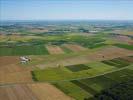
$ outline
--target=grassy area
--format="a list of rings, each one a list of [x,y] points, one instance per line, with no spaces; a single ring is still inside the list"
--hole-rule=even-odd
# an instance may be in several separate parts
[[[102,73],[107,71],[114,70],[115,68],[115,67],[104,64],[100,62],[93,62],[95,63],[88,64],[86,65],[90,67],[90,69],[83,70],[76,72],[72,72],[65,67],[52,68],[48,68],[43,70],[35,70],[33,71],[35,79],[37,79],[39,81],[51,81],[64,80],[68,80],[72,79],[85,77],[89,77]]]
[[[133,77],[133,70],[128,69],[124,69],[126,70],[123,70],[111,73],[106,76],[104,76],[119,83],[125,81],[131,80]]]
[[[57,67],[57,64],[60,64],[60,61],[64,61],[68,59],[76,58],[76,57],[80,59],[80,57],[89,55],[98,51],[100,51],[107,48],[111,48],[111,46],[105,46],[107,47],[102,47],[93,49],[89,50],[91,49],[84,51],[70,53],[66,53],[59,55],[53,55],[55,56],[51,55],[37,55],[35,56],[33,55],[29,57],[33,59],[26,65],[29,66],[36,66],[41,65],[43,68],[43,65],[46,65],[52,62],[55,63],[53,62],[57,63],[55,64]],[[47,67],[51,67],[49,66],[45,66],[45,68]]]
[[[0,56],[6,56],[21,55],[44,55],[48,54],[48,52],[46,48],[45,49],[44,45],[29,45],[27,46],[20,46],[6,47],[0,47]]]
[[[115,44],[115,46],[122,48],[128,49],[129,50],[133,50],[133,45],[123,44]]]
[[[78,86],[74,84],[71,82],[57,82],[59,83],[55,83],[54,85],[61,90],[66,94],[76,99],[77,100],[82,100],[86,97],[87,98],[88,97],[92,97],[92,95],[84,90]]]
[[[106,72],[108,71],[115,70],[123,67],[119,67],[107,64],[100,62],[92,62],[84,65],[88,67],[91,69],[82,70],[81,65],[83,64],[79,65],[72,66],[72,70],[74,70],[79,67],[78,71],[74,72],[70,71],[68,68],[59,66],[58,68],[48,68],[44,70],[39,70],[33,71],[34,77],[38,81],[49,81],[62,91],[68,95],[76,99],[77,100],[85,100],[83,99],[88,98],[90,99],[95,95],[103,90],[107,89],[116,84],[116,83],[120,83],[124,81],[128,81],[132,79],[133,77],[133,70],[129,70],[133,67],[132,66],[131,64],[130,67],[126,69],[124,69],[110,73],[107,73]],[[127,66],[129,65],[129,62],[124,60],[122,60],[119,58],[115,59],[109,60],[115,64]],[[104,73],[105,71],[106,75],[102,75],[91,78],[88,78],[94,75],[98,75]],[[73,79],[75,80],[70,80]]]
[[[74,52],[69,49],[63,46],[60,46],[64,52],[69,53],[71,53]]]
[[[112,85],[114,82],[114,81],[110,79],[105,77],[106,76],[99,76],[94,78],[88,79],[90,78],[79,80],[77,80],[85,84],[89,87],[93,89],[93,90],[97,92],[94,93],[97,93],[106,88],[109,88],[111,84]]]
[[[83,83],[83,82],[77,80],[71,81],[71,82],[75,84],[87,92],[92,94],[93,95],[97,93],[95,90],[87,86],[88,85]]]
[[[102,62],[109,65],[114,66],[119,68],[127,66],[131,63],[129,62],[118,58],[116,59],[115,59],[103,61]]]
[[[72,36],[68,39],[71,40],[73,42],[74,42],[81,45],[85,47],[92,48],[97,48],[103,46],[107,45],[105,43],[104,45],[105,39],[97,37],[98,36],[93,37],[79,36]]]
[[[12,36],[12,35],[1,37],[2,40],[0,40],[0,56],[4,56],[19,55],[41,55],[48,54],[48,53],[44,46],[46,44],[51,44],[60,45],[63,50],[67,53],[73,53],[72,51],[68,49],[63,47],[62,44],[71,43],[73,43],[81,45],[85,47],[90,48],[92,49],[106,46],[105,41],[105,39],[101,38],[100,38],[97,36],[90,36],[92,37],[76,34],[65,34],[63,35],[52,35],[36,36],[25,36],[27,35],[21,36]],[[3,40],[4,38],[4,42]]]
[[[129,80],[129,81],[122,82],[114,85],[109,88],[102,91],[98,94],[95,95],[93,99],[90,99],[93,100],[101,100],[101,98],[104,98],[102,100],[114,100],[114,98],[117,100],[132,100],[133,96],[133,80]],[[85,100],[90,100],[89,98]]]
[[[83,64],[79,64],[77,65],[73,65],[67,66],[65,67],[73,72],[76,72],[89,69],[89,67]]]
[[[91,97],[99,93],[103,90],[107,89],[115,85],[115,84],[123,82],[132,80],[133,76],[133,70],[126,69],[122,69],[124,70],[114,72],[112,73],[106,74],[102,76],[98,76],[93,78],[88,78],[84,79],[74,80],[70,82],[60,82],[56,83],[56,86],[60,89],[65,93],[70,96],[71,96],[77,100],[84,100],[85,98],[89,98],[86,100],[94,100],[90,98],[93,98]],[[79,88],[81,92],[82,90],[82,93],[79,92]]]

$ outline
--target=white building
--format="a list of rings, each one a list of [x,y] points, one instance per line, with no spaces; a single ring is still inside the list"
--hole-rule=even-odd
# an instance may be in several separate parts
[[[26,63],[31,60],[27,57],[22,56],[21,58],[20,56],[20,62],[22,63]]]

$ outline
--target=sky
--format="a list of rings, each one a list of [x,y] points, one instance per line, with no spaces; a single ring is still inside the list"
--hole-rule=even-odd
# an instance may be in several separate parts
[[[133,0],[0,0],[0,20],[133,20]]]

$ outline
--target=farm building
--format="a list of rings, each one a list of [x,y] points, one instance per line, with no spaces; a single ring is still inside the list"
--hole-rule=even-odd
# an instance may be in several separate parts
[[[22,63],[26,63],[31,60],[27,57],[22,56],[21,58],[20,56],[20,62]]]

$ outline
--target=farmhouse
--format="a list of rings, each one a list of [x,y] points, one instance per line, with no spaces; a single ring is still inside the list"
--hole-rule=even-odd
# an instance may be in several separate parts
[[[22,56],[21,58],[20,56],[20,62],[22,63],[26,63],[31,60],[27,57]]]

